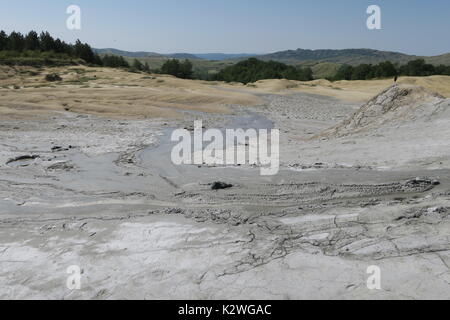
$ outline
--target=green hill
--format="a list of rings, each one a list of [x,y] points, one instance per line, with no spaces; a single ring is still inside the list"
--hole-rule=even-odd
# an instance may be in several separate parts
[[[364,49],[322,50],[314,50],[298,49],[296,50],[288,50],[260,56],[257,58],[264,60],[273,60],[290,64],[297,64],[302,62],[311,61],[329,62],[334,63],[343,64],[358,65],[363,63],[374,64],[386,61],[390,61],[394,63],[405,63],[411,60],[417,59],[418,57],[401,53],[375,50],[371,49]]]
[[[425,57],[404,54],[398,52],[384,51],[369,49],[350,49],[334,50],[330,49],[318,50],[296,49],[298,50],[288,50],[262,55],[254,55],[257,59],[265,61],[271,60],[301,67],[310,67],[313,72],[314,78],[325,78],[334,76],[339,68],[344,64],[355,66],[362,64],[378,64],[385,61],[390,61],[395,64],[403,65],[410,61],[422,58],[427,62],[436,66],[441,64],[450,65],[450,53],[437,56]],[[227,67],[247,59],[251,55],[222,55],[220,61],[212,60],[208,60],[208,55],[193,54],[187,53],[178,53],[169,55],[150,52],[132,52],[113,49],[94,49],[94,51],[100,54],[112,54],[124,56],[130,63],[135,58],[148,63],[151,69],[159,69],[169,58],[184,59],[189,59],[193,64],[196,75],[206,79],[208,75],[215,74]],[[233,59],[224,59],[228,57]]]
[[[425,61],[434,65],[442,65],[440,64],[446,65],[450,65],[450,53],[445,54],[436,56],[429,57],[425,57]]]
[[[93,51],[98,54],[103,55],[107,54],[111,55],[117,55],[127,57],[137,58],[150,57],[163,57],[163,55],[157,53],[151,52],[147,52],[141,51],[137,52],[125,51],[117,49],[112,48],[100,49],[95,49],[94,47]]]

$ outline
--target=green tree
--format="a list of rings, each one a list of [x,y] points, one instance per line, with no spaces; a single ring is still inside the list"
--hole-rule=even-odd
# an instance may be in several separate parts
[[[434,66],[430,64],[426,64],[424,59],[418,59],[409,62],[405,65],[400,68],[400,70],[401,74],[409,76],[428,76],[434,74],[436,71]]]
[[[264,79],[279,79],[284,78],[290,80],[308,81],[313,79],[311,68],[298,68],[274,61],[262,61],[255,58],[250,58],[223,69],[211,79],[230,82],[241,82],[245,84]]]
[[[128,63],[122,56],[110,55],[106,55],[101,59],[102,61],[102,65],[105,67],[119,68],[120,67],[128,68],[130,67]]]
[[[192,79],[193,75],[193,65],[190,61],[186,59],[186,60],[179,64],[179,73],[178,77],[185,79]]]
[[[180,61],[176,59],[170,59],[165,62],[161,68],[160,72],[163,74],[166,74],[185,79],[191,79],[193,76],[193,64],[188,60],[186,60],[180,63]]]
[[[118,59],[118,67],[122,67],[127,68],[129,67],[129,63],[123,58],[125,57],[120,56]]]
[[[303,78],[302,80],[305,81],[310,81],[314,80],[312,68],[308,67],[300,70]]]
[[[14,31],[9,35],[8,44],[8,49],[14,51],[22,52],[25,48],[25,43],[23,35],[20,33]]]
[[[73,56],[74,54],[73,46],[69,45],[63,41],[59,40],[61,39],[56,39],[54,42],[54,51],[58,53],[62,53],[66,54],[70,56]]]
[[[353,68],[352,73],[351,80],[363,80],[370,79],[374,77],[374,74],[372,65],[366,64],[362,64],[358,66]]]
[[[151,72],[149,64],[146,62],[145,63],[143,69],[143,71],[149,73]]]
[[[375,68],[374,76],[378,78],[389,78],[398,75],[398,72],[395,66],[389,61],[385,61],[377,65]]]
[[[354,67],[347,65],[342,65],[338,70],[334,78],[334,80],[352,80]]]
[[[435,68],[435,70],[436,74],[441,75],[449,75],[450,77],[450,66],[442,65],[440,65]]]
[[[85,43],[86,44],[81,43],[81,41],[77,40],[74,47],[74,52],[76,56],[82,59],[87,63],[95,63],[95,57],[94,53],[89,45]]]
[[[103,66],[103,62],[101,58],[98,54],[95,54],[94,57],[94,64],[99,66]]]
[[[55,41],[51,35],[47,32],[41,32],[40,37],[39,35],[40,41],[40,47],[41,51],[54,51],[55,49]]]
[[[3,30],[1,31],[0,32],[0,51],[5,50],[7,49],[8,45],[8,36]]]
[[[178,77],[180,68],[180,65],[179,60],[175,59],[169,59],[171,60],[167,60],[162,66],[161,69],[161,73],[164,74],[172,75]]]
[[[137,70],[139,71],[143,71],[144,67],[144,66],[138,59],[134,59],[132,67]]]
[[[39,50],[40,48],[40,43],[38,34],[34,31],[31,31],[25,36],[24,43],[25,50],[33,50],[31,51]]]

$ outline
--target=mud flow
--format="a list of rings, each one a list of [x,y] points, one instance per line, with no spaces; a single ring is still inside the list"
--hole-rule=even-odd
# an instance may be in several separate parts
[[[183,117],[169,119],[119,120],[67,111],[56,113],[51,118],[0,120],[0,298],[107,299],[301,299],[450,298],[450,112],[450,101],[416,87],[396,86],[387,89],[366,104],[345,102],[332,98],[303,93],[287,95],[257,94],[257,106],[227,105],[229,114],[182,110]],[[171,133],[178,128],[191,128],[195,120],[202,120],[205,128],[280,129],[280,171],[274,176],[261,176],[259,167],[251,164],[235,166],[175,165],[171,160]],[[73,291],[66,288],[67,267],[74,265],[82,269],[82,289]],[[378,266],[382,273],[382,290],[368,290],[366,283],[368,266]]]

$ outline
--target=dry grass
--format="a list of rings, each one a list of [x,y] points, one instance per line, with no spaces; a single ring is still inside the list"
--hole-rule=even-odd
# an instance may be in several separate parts
[[[383,80],[351,81],[343,81],[331,82],[327,80],[316,80],[309,82],[301,82],[282,79],[283,80],[262,80],[253,84],[256,92],[270,93],[303,92],[328,96],[347,101],[356,102],[365,102],[382,91],[387,87],[393,84],[393,79]],[[450,76],[431,76],[429,77],[402,77],[398,79],[399,84],[422,86],[429,90],[440,94],[445,97],[450,98]]]
[[[107,68],[65,67],[39,69],[27,67],[10,67],[0,66],[0,115],[1,119],[45,116],[55,112],[70,111],[78,113],[85,113],[114,118],[178,118],[183,116],[182,110],[189,110],[213,113],[230,113],[229,104],[256,105],[262,102],[258,94],[265,93],[284,94],[303,92],[329,96],[348,101],[365,102],[392,84],[393,80],[346,81],[330,82],[326,80],[318,80],[307,82],[284,80],[262,80],[247,86],[237,83],[226,84],[221,82],[211,82],[179,79],[163,75],[148,75]],[[433,76],[422,78],[405,77],[399,79],[399,83],[423,86],[446,97],[450,97],[450,76]],[[64,79],[59,82],[48,82],[44,80],[45,74],[56,73]]]
[[[0,78],[0,114],[2,118],[9,117],[31,117],[44,115],[57,111],[70,111],[78,113],[85,113],[117,118],[176,118],[182,116],[181,110],[190,110],[214,113],[231,113],[226,104],[256,105],[262,101],[253,94],[244,92],[228,91],[201,81],[182,80],[170,76],[160,75],[151,76],[106,68],[89,68],[85,67],[69,68],[52,68],[41,71],[28,68],[13,68],[2,67],[2,72],[4,76]],[[59,73],[64,81],[58,82],[48,82],[43,79],[47,73]],[[30,75],[29,71],[41,73],[37,75]]]

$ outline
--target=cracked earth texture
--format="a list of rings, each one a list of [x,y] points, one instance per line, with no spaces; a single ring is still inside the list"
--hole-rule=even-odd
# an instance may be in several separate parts
[[[307,94],[297,94],[288,96],[260,95],[267,103],[254,108],[233,106],[234,115],[187,114],[184,120],[111,120],[68,112],[56,114],[50,119],[0,121],[0,299],[383,299],[450,299],[450,172],[445,155],[427,150],[399,164],[392,153],[384,152],[382,137],[368,135],[309,141],[311,137],[349,117],[360,105]],[[207,127],[244,126],[275,127],[281,129],[281,168],[278,175],[264,177],[259,175],[259,169],[251,167],[176,166],[171,164],[169,135],[172,128],[190,126],[200,116]],[[66,288],[67,267],[77,265],[82,269],[80,291]],[[373,264],[381,268],[381,290],[368,290],[366,269]],[[401,127],[390,143],[402,142],[395,148],[399,158],[407,157],[404,151],[415,142],[405,138],[407,128]],[[222,190],[211,190],[210,184],[215,181],[231,183],[233,187]],[[450,136],[441,130],[440,135],[448,155]]]

